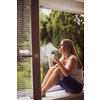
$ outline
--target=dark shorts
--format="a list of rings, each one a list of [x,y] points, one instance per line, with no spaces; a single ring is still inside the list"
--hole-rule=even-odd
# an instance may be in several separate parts
[[[83,85],[76,80],[70,76],[66,77],[64,76],[59,80],[58,84],[65,90],[71,93],[80,93],[82,91],[83,87]]]

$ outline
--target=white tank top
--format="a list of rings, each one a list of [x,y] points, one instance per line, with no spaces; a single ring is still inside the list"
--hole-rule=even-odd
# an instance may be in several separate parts
[[[77,80],[77,81],[83,85],[84,85],[83,72],[83,70],[82,69],[78,69],[77,66],[77,62],[74,68],[70,74],[70,76]],[[71,59],[73,58],[77,60],[76,56],[75,55],[71,55],[68,59],[67,64],[66,63],[65,68],[67,68]]]

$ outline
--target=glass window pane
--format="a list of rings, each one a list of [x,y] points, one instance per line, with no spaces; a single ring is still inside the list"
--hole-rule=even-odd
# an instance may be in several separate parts
[[[27,57],[23,57],[23,55],[30,55],[31,53],[31,45],[30,40],[31,42],[30,36],[30,32],[31,34],[30,29],[31,31],[30,27],[30,23],[31,19],[30,21],[31,15],[31,6],[30,8],[31,1],[29,0],[17,0],[17,97],[27,96],[25,95],[27,94],[26,91],[32,89],[31,78],[31,58]]]

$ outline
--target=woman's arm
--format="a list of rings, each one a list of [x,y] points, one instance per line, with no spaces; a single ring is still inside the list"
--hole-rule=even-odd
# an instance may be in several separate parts
[[[52,60],[57,63],[61,71],[64,75],[64,76],[68,77],[66,76],[69,76],[75,66],[76,62],[76,59],[72,58],[69,63],[68,67],[66,68],[63,66],[57,57],[53,56]]]
[[[52,59],[49,58],[49,67],[53,67],[58,67],[58,64],[57,64],[54,66],[53,61],[52,63]]]
[[[60,62],[61,61],[58,61],[59,65],[59,67],[62,72],[66,77],[69,76],[76,64],[76,59],[72,58],[69,62],[69,64],[67,68],[64,67]]]
[[[49,67],[53,67],[54,66],[52,61],[49,57]]]

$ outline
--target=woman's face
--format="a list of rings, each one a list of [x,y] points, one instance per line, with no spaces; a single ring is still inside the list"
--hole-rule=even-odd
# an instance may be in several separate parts
[[[64,53],[64,49],[63,40],[58,48],[59,48],[59,53],[63,54]]]

